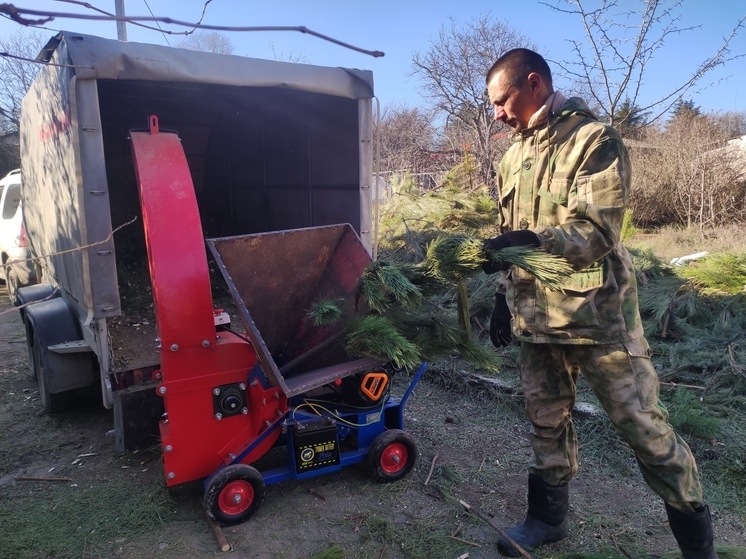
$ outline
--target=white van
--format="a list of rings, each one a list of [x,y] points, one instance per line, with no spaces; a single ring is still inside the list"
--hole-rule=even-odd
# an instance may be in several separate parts
[[[21,206],[21,178],[20,169],[10,171],[0,182],[0,252],[3,268],[3,275],[12,304],[18,304],[17,293],[18,288],[37,282],[33,264],[25,260],[31,257],[30,251],[27,246]]]

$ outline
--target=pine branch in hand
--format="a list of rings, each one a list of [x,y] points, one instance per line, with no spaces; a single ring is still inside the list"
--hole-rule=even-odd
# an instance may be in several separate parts
[[[463,234],[444,234],[437,237],[428,245],[425,259],[420,265],[425,275],[438,279],[451,281],[461,279],[471,275],[480,268],[485,259],[482,240]]]
[[[523,269],[535,276],[537,280],[552,290],[559,290],[564,280],[572,274],[573,270],[567,261],[563,258],[532,247],[520,246],[502,248],[496,251],[486,251],[486,257],[494,261],[513,265]]]

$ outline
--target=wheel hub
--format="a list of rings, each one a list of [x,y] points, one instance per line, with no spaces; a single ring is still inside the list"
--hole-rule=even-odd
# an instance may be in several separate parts
[[[383,470],[390,474],[398,472],[400,470],[407,464],[408,454],[406,447],[400,443],[394,443],[385,448],[381,456],[381,466]]]
[[[254,490],[251,484],[243,480],[237,480],[227,484],[220,493],[219,502],[219,506],[222,512],[231,515],[237,515],[249,508],[254,497]]]

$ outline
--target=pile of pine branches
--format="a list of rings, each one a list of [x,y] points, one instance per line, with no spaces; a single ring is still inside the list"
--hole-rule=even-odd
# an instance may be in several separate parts
[[[498,370],[499,362],[493,350],[473,337],[469,298],[466,281],[474,275],[483,274],[482,267],[488,260],[521,267],[534,275],[548,286],[556,288],[571,271],[569,264],[563,259],[530,247],[511,247],[495,251],[485,250],[482,239],[464,234],[440,234],[427,244],[424,259],[416,264],[382,257],[369,265],[359,281],[359,295],[369,312],[347,324],[347,351],[353,355],[385,357],[399,367],[414,367],[420,362],[457,353],[481,369]],[[312,307],[308,314],[319,325],[344,319],[334,301],[318,301]]]
[[[662,386],[661,397],[670,414],[671,423],[686,438],[697,456],[707,456],[708,466],[701,471],[706,484],[713,485],[728,479],[728,484],[740,488],[727,494],[736,507],[746,497],[746,424],[743,420],[746,415],[746,291],[743,286],[746,279],[746,254],[716,254],[685,266],[671,267],[656,259],[651,250],[632,251],[638,275],[640,310],[645,330]]]
[[[473,337],[467,279],[482,273],[482,266],[490,260],[507,266],[514,265],[526,270],[550,287],[556,288],[571,271],[569,264],[562,259],[530,247],[511,247],[496,251],[485,251],[482,239],[461,233],[450,234],[440,233],[426,245],[424,260],[415,264],[383,258],[371,264],[361,279],[361,293],[376,318],[374,322],[380,330],[354,327],[350,333],[351,344],[368,352],[378,353],[381,340],[386,340],[388,334],[408,342],[408,355],[422,361],[457,353],[480,369],[499,370],[499,363],[493,350]]]
[[[488,255],[481,240],[497,236],[497,209],[487,190],[463,190],[455,187],[420,193],[411,181],[400,182],[393,198],[383,208],[381,221],[380,258],[367,269],[360,281],[359,296],[367,311],[364,316],[352,319],[344,317],[331,301],[318,302],[310,312],[316,321],[346,320],[347,346],[351,354],[384,356],[402,368],[458,354],[478,368],[495,371],[500,368],[500,356],[489,343],[486,329],[494,301],[495,281],[480,270],[487,258],[527,269],[548,286],[556,285],[569,270],[565,262],[536,249],[515,246]],[[646,333],[663,380],[703,387],[706,395],[714,394],[741,409],[746,408],[746,283],[746,255],[716,255],[685,267],[674,268],[657,259],[651,251],[632,251],[637,273],[640,308]]]
[[[383,220],[389,237],[383,239],[383,255],[366,269],[359,282],[358,307],[368,309],[364,316],[344,317],[334,301],[317,301],[309,311],[309,316],[319,325],[344,320],[347,352],[352,355],[382,357],[403,368],[416,367],[419,363],[459,354],[478,369],[499,371],[501,361],[483,332],[494,297],[494,282],[487,279],[481,267],[489,261],[508,267],[513,265],[525,269],[550,288],[557,288],[572,270],[565,260],[532,247],[510,247],[496,251],[485,250],[483,238],[494,235],[484,224],[494,225],[494,204],[487,195],[454,189],[423,195],[404,193],[388,206]],[[473,286],[485,286],[480,291]],[[471,315],[474,308],[478,317]]]

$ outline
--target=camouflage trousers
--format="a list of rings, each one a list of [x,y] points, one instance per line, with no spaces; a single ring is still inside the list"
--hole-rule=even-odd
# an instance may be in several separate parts
[[[659,381],[648,354],[648,343],[642,338],[630,342],[603,345],[538,344],[522,342],[519,361],[522,388],[525,395],[527,415],[532,425],[530,436],[533,452],[529,465],[529,471],[552,485],[568,482],[577,472],[579,464],[577,439],[570,412],[575,403],[576,381],[581,372],[595,393],[618,433],[632,448],[645,481],[665,502],[687,513],[702,502],[702,491],[696,464],[688,445],[674,430],[668,422],[668,413],[659,403]]]

